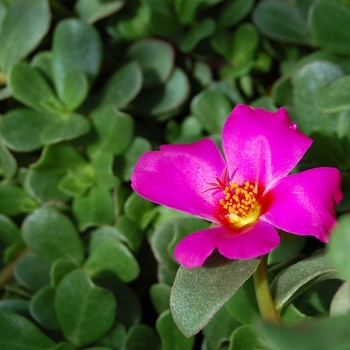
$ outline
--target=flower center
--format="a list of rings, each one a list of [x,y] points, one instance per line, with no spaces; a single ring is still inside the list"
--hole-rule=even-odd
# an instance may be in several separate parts
[[[237,184],[230,181],[228,185],[223,188],[224,198],[219,200],[220,205],[219,214],[220,219],[226,224],[232,225],[237,228],[239,228],[254,223],[258,219],[260,212],[260,205],[257,199],[258,191],[257,186],[247,181],[242,185]]]

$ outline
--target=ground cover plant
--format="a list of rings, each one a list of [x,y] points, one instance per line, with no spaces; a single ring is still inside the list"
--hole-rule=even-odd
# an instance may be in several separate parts
[[[61,0],[0,0],[0,349],[111,350],[243,350],[350,349],[350,95],[350,2],[346,0]]]

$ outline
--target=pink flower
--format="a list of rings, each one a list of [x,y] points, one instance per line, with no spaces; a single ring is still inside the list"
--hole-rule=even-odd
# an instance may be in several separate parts
[[[300,160],[313,141],[302,134],[290,120],[285,110],[281,108],[275,113],[242,105],[234,107],[223,128],[222,141],[226,161],[213,141],[207,138],[191,144],[167,145],[160,146],[160,151],[146,152],[138,161],[131,179],[133,189],[143,197],[154,202],[200,217],[213,223],[211,228],[195,232],[183,239],[175,248],[174,255],[178,262],[188,268],[201,266],[215,249],[228,259],[249,259],[266,254],[279,245],[280,239],[276,228],[299,235],[313,235],[323,242],[328,242],[328,233],[336,222],[334,206],[340,202],[342,195],[340,188],[341,178],[339,170],[327,167],[317,168],[291,175],[287,175]]]

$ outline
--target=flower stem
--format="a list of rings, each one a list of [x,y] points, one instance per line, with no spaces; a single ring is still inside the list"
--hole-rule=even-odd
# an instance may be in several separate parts
[[[267,259],[268,255],[263,256],[259,265],[257,269],[254,274],[254,283],[256,296],[261,316],[263,317],[263,319],[271,323],[282,324],[282,321],[279,313],[276,309],[273,301],[271,295],[268,277],[267,268]]]

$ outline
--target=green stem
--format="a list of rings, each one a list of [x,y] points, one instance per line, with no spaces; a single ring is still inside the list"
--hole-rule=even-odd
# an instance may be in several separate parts
[[[267,268],[267,259],[268,255],[263,256],[259,265],[257,269],[254,274],[254,283],[256,296],[261,316],[263,317],[263,319],[271,323],[282,324],[282,321],[279,313],[276,309],[273,301],[271,295],[268,277]]]

